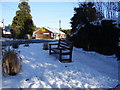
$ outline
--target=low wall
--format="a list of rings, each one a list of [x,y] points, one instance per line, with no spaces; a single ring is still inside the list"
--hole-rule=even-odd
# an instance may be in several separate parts
[[[48,40],[40,39],[42,40],[30,39],[19,39],[17,40],[4,40],[0,42],[2,42],[2,46],[10,45],[15,44],[20,44],[33,43],[38,43],[49,42],[53,42],[55,40]]]

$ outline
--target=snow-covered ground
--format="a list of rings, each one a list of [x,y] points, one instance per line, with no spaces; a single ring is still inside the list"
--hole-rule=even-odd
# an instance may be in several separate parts
[[[18,50],[20,51],[20,56],[21,56],[23,60],[22,65],[22,69],[20,73],[15,76],[3,76],[2,79],[2,87],[5,88],[114,88],[118,83],[118,63],[115,56],[106,56],[98,54],[99,53],[83,51],[84,50],[73,47],[73,53],[72,62],[70,63],[61,63],[56,57],[56,55],[49,55],[48,50],[43,50],[43,43],[39,43],[37,44],[30,44],[30,46],[28,47],[24,47],[24,45],[20,45]]]

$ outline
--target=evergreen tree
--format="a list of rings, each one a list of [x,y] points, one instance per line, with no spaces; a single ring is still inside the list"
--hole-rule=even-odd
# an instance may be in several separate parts
[[[12,29],[14,33],[14,37],[19,38],[24,38],[26,34],[28,34],[32,35],[32,33],[35,29],[35,27],[33,23],[32,17],[30,13],[31,12],[30,7],[28,4],[28,2],[22,1],[23,2],[19,3],[18,8],[21,10],[16,11],[16,15],[13,19],[11,27],[11,31]]]
[[[96,11],[95,6],[94,8],[94,3],[88,2],[90,3],[86,3],[82,4],[80,3],[78,8],[74,8],[75,13],[73,17],[71,18],[71,22],[72,32],[73,34],[76,30],[76,28],[78,25],[79,24],[83,25],[84,24],[88,24],[93,21],[98,20],[103,18],[103,16],[100,12]]]

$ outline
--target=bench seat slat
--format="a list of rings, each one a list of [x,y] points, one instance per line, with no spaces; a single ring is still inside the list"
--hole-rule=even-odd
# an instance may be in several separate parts
[[[70,54],[70,51],[68,50],[62,50],[61,55],[65,55]],[[60,49],[50,49],[53,51],[57,53],[60,53]]]

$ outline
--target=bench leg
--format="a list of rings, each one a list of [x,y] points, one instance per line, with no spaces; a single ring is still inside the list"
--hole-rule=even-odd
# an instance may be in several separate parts
[[[49,51],[49,55],[51,55],[51,48]]]
[[[49,55],[51,55],[51,45],[49,45]]]
[[[60,53],[59,58],[60,63],[62,60],[62,55]]]
[[[49,51],[49,55],[55,54],[55,52],[50,49]]]
[[[70,54],[70,62],[72,62],[72,54]]]

